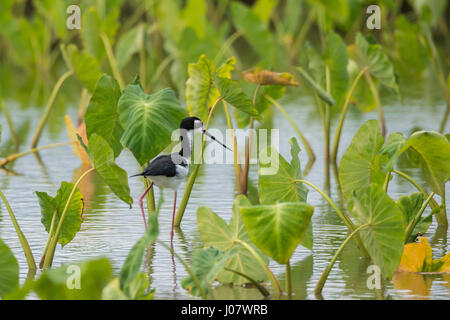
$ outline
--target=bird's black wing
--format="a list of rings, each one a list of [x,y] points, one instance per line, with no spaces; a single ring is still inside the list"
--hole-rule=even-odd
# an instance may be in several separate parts
[[[152,160],[148,167],[141,173],[141,175],[146,176],[159,176],[161,175],[169,177],[174,177],[176,174],[176,166],[174,162],[173,162],[170,154],[168,155],[162,155]]]

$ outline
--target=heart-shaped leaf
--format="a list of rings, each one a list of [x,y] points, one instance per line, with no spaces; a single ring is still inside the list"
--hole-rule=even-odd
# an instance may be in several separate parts
[[[352,205],[352,200],[353,192],[363,189],[372,184],[383,184],[385,180],[386,174],[382,169],[382,162],[383,156],[379,154],[384,141],[380,131],[378,121],[374,120],[368,120],[359,129],[352,140],[350,145],[344,154],[339,167],[339,177],[343,193],[350,208]]]
[[[302,179],[302,175],[298,153],[301,151],[295,138],[291,138],[289,142],[291,145],[291,163],[288,162],[272,148],[267,149],[266,154],[276,153],[275,156],[271,156],[271,159],[278,159],[278,170],[274,173],[266,174],[267,168],[274,166],[274,163],[264,163],[264,159],[260,156],[260,164],[258,184],[258,191],[261,204],[274,204],[278,202],[289,202],[306,201],[308,190],[303,184],[295,181]]]
[[[165,148],[171,141],[172,132],[179,127],[181,120],[186,117],[186,112],[176,98],[173,89],[167,88],[159,91],[153,94],[149,95],[144,92],[139,84],[129,84],[123,91],[118,103],[119,117],[121,125],[125,129],[121,139],[122,146],[129,148],[141,166],[147,163]]]
[[[261,281],[267,279],[265,272],[258,263],[250,252],[237,241],[244,241],[253,248],[267,264],[269,260],[252,244],[243,223],[239,209],[241,206],[250,204],[245,196],[239,196],[234,200],[232,217],[229,225],[216,214],[206,207],[200,207],[197,211],[197,219],[200,235],[205,247],[212,247],[225,252],[235,247],[239,248],[236,255],[230,258],[225,267],[251,276],[254,280]],[[224,270],[217,276],[217,280],[224,284],[231,283],[238,284],[247,283],[248,280],[234,273]]]
[[[139,24],[120,36],[116,47],[115,54],[117,62],[119,69],[123,68],[134,54],[139,51],[140,48],[144,45],[143,41],[144,33],[144,24]]]
[[[393,170],[396,162],[401,153],[406,142],[406,140],[401,133],[391,133],[379,153],[388,157],[388,160],[385,166],[385,170],[389,171]]]
[[[356,50],[354,57],[361,69],[368,65],[370,74],[376,78],[384,85],[392,89],[398,94],[399,90],[392,63],[384,52],[379,44],[369,42],[359,31],[356,36],[355,43],[358,50]]]
[[[216,75],[215,80],[216,85],[220,93],[224,100],[240,111],[241,111],[253,116],[258,116],[258,111],[253,104],[251,99],[247,96],[237,82],[227,78],[223,78]]]
[[[192,260],[192,270],[200,282],[201,285],[204,292],[207,293],[210,284],[224,268],[228,260],[237,253],[237,246],[225,252],[220,251],[213,247],[206,248],[201,248],[193,251]],[[181,283],[183,288],[187,290],[192,294],[196,296],[201,296],[201,291],[191,276],[186,276]]]
[[[285,203],[279,203],[272,205],[242,206],[240,208],[245,227],[253,243],[264,252],[280,264],[286,264],[301,241],[306,233],[314,208],[306,203],[294,202],[287,202]]]
[[[418,165],[422,170],[426,180],[429,185],[434,192],[440,195],[444,195],[444,186],[450,177],[450,143],[445,136],[439,133],[430,131],[421,131],[413,134],[408,138],[403,148],[403,150],[409,149],[412,153],[416,155]]]
[[[373,261],[375,265],[380,267],[383,275],[387,277],[391,277],[399,265],[403,249],[405,233],[405,226],[402,212],[395,203],[384,191],[379,185],[371,185],[354,193],[353,196],[354,207],[351,214],[358,225],[370,224],[360,231],[361,239]]]
[[[72,68],[76,76],[81,82],[83,86],[87,88],[90,93],[94,92],[96,85],[102,74],[98,61],[92,56],[87,52],[82,52],[77,49],[74,45],[70,45],[67,50],[71,59]]]
[[[65,207],[70,194],[74,186],[74,184],[63,181],[55,197],[52,197],[45,192],[38,192],[36,191],[41,209],[41,221],[47,232],[50,232],[51,224],[54,214],[56,214],[54,224],[54,226],[58,226],[60,217]],[[72,240],[81,227],[83,210],[84,206],[83,200],[83,196],[77,187],[69,204],[59,236],[58,241],[63,247]]]
[[[114,161],[114,154],[112,149],[105,139],[95,133],[90,136],[89,142],[88,151],[91,162],[97,173],[102,177],[105,182],[111,189],[121,200],[130,205],[134,202],[130,194],[130,189],[128,183],[128,179],[126,171],[119,167]]]
[[[189,77],[186,83],[186,106],[190,115],[199,117],[202,121],[206,121],[209,107],[211,107],[214,102],[220,95],[214,84],[214,78],[215,68],[213,62],[203,54],[196,63],[189,63],[188,70]]]
[[[264,22],[253,12],[246,6],[238,2],[232,2],[230,6],[230,11],[233,22],[235,26],[243,35],[260,57],[271,64],[276,54],[276,45],[273,40],[274,39]]]
[[[119,117],[117,105],[121,94],[120,88],[116,80],[112,77],[106,74],[104,74],[97,83],[96,87],[85,114],[86,131],[88,139],[89,140],[94,133],[104,138],[114,151],[114,157],[118,156],[123,148],[120,142],[120,139],[123,133],[123,129],[119,121]]]

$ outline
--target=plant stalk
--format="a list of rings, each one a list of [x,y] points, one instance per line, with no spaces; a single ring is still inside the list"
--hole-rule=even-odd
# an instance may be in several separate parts
[[[312,187],[313,188],[322,195],[322,196],[330,205],[335,211],[338,216],[342,220],[349,230],[349,231],[353,232],[356,228],[356,227],[347,215],[342,212],[331,199],[331,198],[326,195],[322,190],[310,182],[306,180],[294,180],[294,183],[304,183]],[[369,256],[365,247],[364,246],[360,237],[356,237],[355,239],[360,250],[360,251],[362,258],[368,258]]]
[[[0,161],[0,167],[3,167],[9,163],[16,160],[17,159],[27,155],[30,154],[46,149],[53,148],[61,146],[68,145],[76,142],[64,142],[60,143],[57,143],[44,146],[40,147],[37,147],[27,151],[26,152],[18,153],[8,156]]]
[[[57,243],[62,227],[65,217],[67,211],[71,200],[75,191],[80,183],[83,179],[86,176],[96,168],[90,168],[81,175],[74,185],[66,203],[62,213],[60,217],[59,222],[56,229],[55,234],[50,243],[47,254],[44,261],[44,265],[43,268],[46,269],[51,266],[53,259]]]
[[[336,252],[332,259],[328,265],[324,270],[317,284],[316,285],[314,292],[316,296],[321,296],[321,293],[329,274],[337,259],[339,255],[348,243],[352,237],[356,235],[359,231],[366,227],[370,225],[371,224],[365,224],[361,226],[360,226],[353,231],[351,233],[344,241]]]
[[[0,97],[0,108],[3,112],[10,131],[11,136],[15,144],[15,148],[16,152],[18,152],[20,147],[20,141],[18,136],[15,130],[13,122],[10,114],[8,109],[5,105],[2,99]]]
[[[63,83],[67,78],[73,74],[73,70],[68,70],[70,71],[65,72],[58,80],[53,88],[49,99],[47,103],[46,108],[42,117],[41,118],[39,123],[32,140],[31,144],[31,148],[35,148],[36,147],[39,140],[44,127],[48,119],[56,98],[56,96],[60,89]]]
[[[223,102],[226,118],[228,127],[230,130],[230,135],[231,139],[233,142],[233,155],[234,165],[236,180],[236,184],[238,191],[238,193],[242,193],[241,179],[242,173],[242,168],[240,164],[238,162],[239,157],[237,143],[236,137],[234,135],[234,130],[233,125],[230,114],[227,102],[225,100],[221,101]]]
[[[350,88],[350,89],[347,93],[345,101],[343,107],[338,125],[334,137],[334,141],[332,150],[330,158],[332,162],[336,162],[337,158],[337,154],[339,146],[341,134],[344,122],[348,109],[351,98],[356,87],[360,79],[368,69],[368,67],[364,67],[359,73],[354,80]]]
[[[288,261],[286,264],[286,290],[288,297],[288,299],[292,299],[292,286],[291,273],[290,262],[288,259]]]
[[[308,141],[302,133],[292,118],[286,111],[282,105],[277,101],[271,97],[267,95],[264,95],[264,98],[277,107],[284,116],[289,122],[295,131],[302,142],[305,148],[309,158],[308,162],[314,163],[316,157],[309,142]]]
[[[46,254],[51,240],[54,233],[55,222],[56,220],[57,211],[55,208],[52,218],[50,228],[48,234],[48,238],[45,245],[40,262],[39,263],[39,268],[42,269],[44,264]]]
[[[420,218],[422,215],[424,211],[433,197],[435,193],[433,191],[428,197],[414,218],[411,220],[406,229],[405,236],[405,243],[409,238],[418,222],[419,222]]]
[[[282,292],[281,286],[280,285],[278,281],[272,272],[257,253],[250,245],[243,241],[238,239],[237,242],[239,243],[251,253],[257,262],[258,262],[265,272],[272,285],[276,290],[279,296],[281,296]]]
[[[27,262],[29,270],[29,273],[35,273],[36,269],[36,265],[31,249],[27,240],[25,236],[21,230],[19,225],[11,208],[8,201],[7,200],[3,193],[3,192],[0,191],[0,196],[2,199],[8,211],[9,215],[19,239],[25,255]]]
[[[364,75],[369,85],[372,94],[375,100],[375,103],[379,116],[381,131],[382,136],[385,137],[386,133],[386,126],[384,114],[382,108],[381,102],[378,90],[375,85],[372,78],[368,72],[365,72]]]
[[[174,221],[174,227],[179,227],[181,223],[186,207],[190,197],[191,192],[200,168],[200,164],[194,164],[194,170],[190,176],[187,182],[184,193],[176,214]],[[207,119],[206,126],[206,131],[209,127],[210,121],[213,113],[217,104],[224,98],[219,97],[212,106]],[[207,140],[203,141],[201,153],[202,157],[206,142]]]
[[[117,60],[115,59],[111,44],[107,36],[104,32],[102,32],[99,34],[102,40],[108,59],[112,72],[114,76],[118,82],[119,85],[121,90],[123,90],[125,86],[125,84],[119,69],[118,67]]]

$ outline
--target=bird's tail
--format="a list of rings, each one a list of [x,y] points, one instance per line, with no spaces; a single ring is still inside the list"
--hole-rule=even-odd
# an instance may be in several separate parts
[[[144,174],[142,172],[134,175],[129,176],[128,178],[139,176],[142,176]]]

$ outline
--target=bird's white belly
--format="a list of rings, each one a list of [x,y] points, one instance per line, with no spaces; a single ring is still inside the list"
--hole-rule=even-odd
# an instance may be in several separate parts
[[[176,191],[186,176],[188,172],[188,167],[184,167],[180,165],[176,165],[176,170],[177,174],[173,177],[168,177],[163,175],[155,176],[148,176],[149,179],[157,186],[161,188],[169,188]]]

